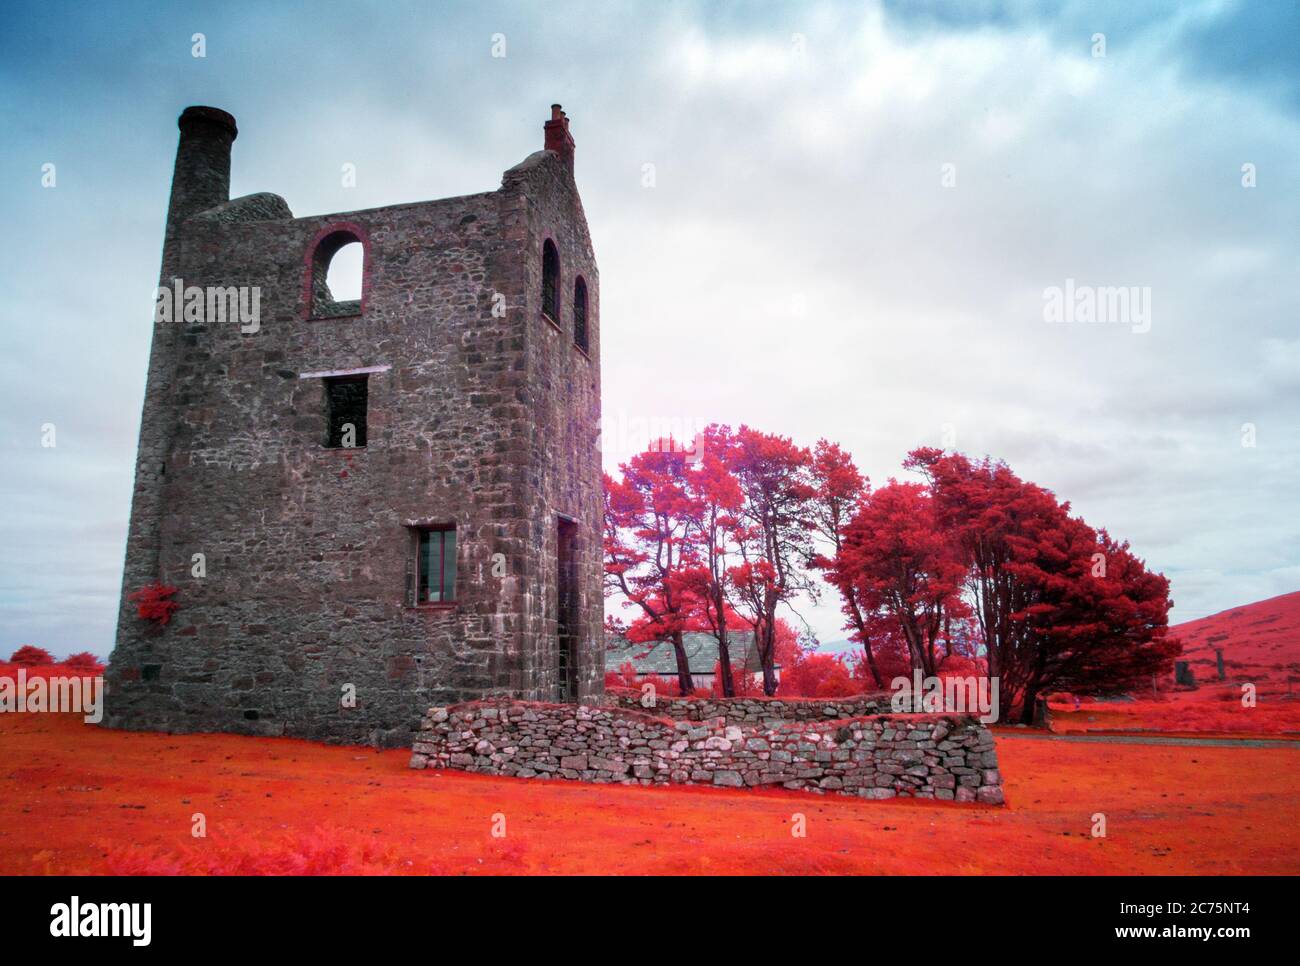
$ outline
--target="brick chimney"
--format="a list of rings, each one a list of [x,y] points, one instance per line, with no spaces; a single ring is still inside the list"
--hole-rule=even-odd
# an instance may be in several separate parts
[[[545,141],[543,149],[556,152],[561,158],[569,170],[573,170],[574,149],[575,143],[569,131],[569,120],[559,104],[553,104],[551,108],[552,116],[544,125]]]

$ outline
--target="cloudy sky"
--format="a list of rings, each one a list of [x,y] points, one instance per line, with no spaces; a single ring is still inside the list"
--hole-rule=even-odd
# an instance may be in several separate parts
[[[577,144],[577,171],[600,262],[607,464],[624,457],[643,421],[746,423],[811,443],[821,435],[842,442],[876,482],[897,474],[905,452],[923,443],[994,455],[1068,499],[1087,520],[1125,538],[1173,583],[1177,621],[1300,588],[1300,20],[1295,3],[1189,2],[1161,4],[834,3],[469,3],[225,4],[179,12],[170,4],[6,4],[0,31],[4,298],[0,303],[1,442],[6,470],[0,483],[0,653],[30,642],[61,652],[111,649],[176,118],[186,104],[219,105],[239,119],[231,194],[274,190],[301,216],[494,189],[502,171],[539,147],[549,103],[564,103]],[[1044,293],[1133,288],[1138,298],[1109,323],[1048,322]],[[842,637],[834,601],[804,612],[824,640]],[[356,187],[340,186],[343,164],[356,164]],[[55,425],[57,446],[42,447],[42,425]],[[193,34],[205,35],[206,57],[192,57]],[[55,164],[55,186],[42,187],[43,165]]]

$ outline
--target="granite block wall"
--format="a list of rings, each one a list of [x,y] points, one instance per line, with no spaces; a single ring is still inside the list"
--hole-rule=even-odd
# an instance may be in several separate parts
[[[690,784],[738,788],[772,786],[880,800],[898,796],[999,805],[1004,801],[993,736],[973,717],[938,714],[871,715],[819,721],[794,721],[772,726],[717,717],[700,721],[670,719],[625,708],[483,701],[430,709],[421,722],[409,764],[415,769],[446,768],[524,778],[556,778],[594,782],[653,785]]]

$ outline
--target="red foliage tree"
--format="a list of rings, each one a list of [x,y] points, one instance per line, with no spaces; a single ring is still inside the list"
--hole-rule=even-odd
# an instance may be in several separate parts
[[[755,632],[755,643],[762,666],[764,694],[775,695],[778,684],[775,674],[777,611],[782,605],[789,607],[800,593],[815,599],[819,590],[807,566],[815,554],[809,520],[810,504],[815,494],[809,471],[811,456],[808,449],[796,446],[790,439],[741,426],[735,435],[735,443],[729,464],[744,497],[739,515],[743,525],[737,534],[740,563],[727,571],[736,593],[736,609]]]
[[[730,652],[730,631],[743,623],[731,601],[735,591],[729,571],[743,526],[739,514],[743,504],[743,493],[730,467],[735,451],[735,442],[727,426],[709,425],[697,437],[698,465],[688,473],[688,483],[697,516],[693,529],[695,565],[685,572],[686,584],[696,600],[700,627],[712,634],[718,645],[719,669],[714,678],[715,691],[720,687],[722,696],[735,696],[738,692],[736,682],[745,679],[743,667],[739,672],[733,670]]]
[[[836,563],[842,551],[847,527],[869,491],[869,479],[859,472],[850,455],[837,444],[821,439],[813,451],[811,475],[816,494],[810,502],[810,521],[814,529],[828,545],[828,554],[814,556],[811,562],[814,567],[823,570],[826,580],[840,592],[849,638],[863,647],[863,667],[876,687],[884,688],[885,680],[878,667],[867,615],[854,582],[840,574]]]
[[[861,690],[880,689],[881,685],[876,684],[877,673],[884,682],[888,683],[899,677],[909,677],[911,670],[911,659],[908,647],[896,620],[885,611],[865,610],[864,615],[873,647],[876,669],[874,674],[868,664],[865,653],[859,652],[854,658],[851,665],[854,678],[861,684]]]
[[[104,669],[104,665],[99,661],[98,657],[90,652],[83,651],[69,656],[63,663],[68,668],[75,671],[91,674],[100,674]]]
[[[848,527],[835,568],[841,582],[850,583],[868,606],[885,611],[896,623],[911,659],[911,667],[933,677],[942,654],[937,651],[940,638],[952,617],[963,617],[967,611],[959,596],[966,571],[958,547],[947,531],[938,526],[932,501],[922,484],[891,482],[865,499]]]
[[[156,582],[145,586],[128,596],[128,600],[135,601],[137,605],[137,615],[140,619],[154,621],[160,626],[166,625],[180,605],[169,598],[177,592],[177,587]]]
[[[988,674],[998,679],[1002,717],[1018,713],[1021,721],[1030,722],[1037,697],[1058,686],[1083,691],[1118,691],[1157,669],[1167,668],[1181,646],[1167,637],[1168,581],[1161,575],[1152,573],[1121,544],[1070,515],[1068,505],[1043,488],[1020,479],[1003,463],[921,448],[909,455],[906,465],[923,473],[930,482],[938,522],[960,545],[967,570],[965,583],[986,649]]]
[[[697,565],[692,530],[698,518],[698,508],[687,486],[687,455],[670,441],[661,441],[621,466],[622,479],[617,482],[606,474],[604,489],[604,567],[607,589],[622,594],[627,605],[641,611],[628,628],[629,641],[667,640],[673,644],[680,694],[688,694],[694,689],[682,633],[696,605],[685,574]]]
[[[26,667],[33,667],[51,665],[55,662],[47,650],[30,645],[22,645],[9,657],[9,663]]]
[[[1027,679],[1025,703],[1031,709],[1036,697],[1057,689],[1082,694],[1110,694],[1128,691],[1151,680],[1152,675],[1169,673],[1174,658],[1181,652],[1181,643],[1167,634],[1167,615],[1172,605],[1165,576],[1149,572],[1142,561],[1133,555],[1127,542],[1116,541],[1104,531],[1094,531],[1084,525],[1065,567],[1065,577],[1053,580],[1047,591],[1026,617],[1039,643],[1033,674]]]
[[[774,663],[777,668],[783,669],[794,665],[816,650],[817,640],[810,635],[801,635],[785,618],[777,617],[775,622]]]

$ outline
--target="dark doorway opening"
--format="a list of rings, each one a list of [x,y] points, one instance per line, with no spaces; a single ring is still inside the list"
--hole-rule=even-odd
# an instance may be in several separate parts
[[[558,520],[557,541],[557,568],[558,590],[557,637],[558,678],[560,699],[564,701],[577,701],[578,695],[577,639],[579,631],[576,565],[577,523],[562,517]]]

